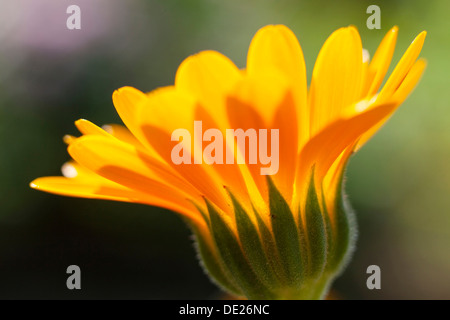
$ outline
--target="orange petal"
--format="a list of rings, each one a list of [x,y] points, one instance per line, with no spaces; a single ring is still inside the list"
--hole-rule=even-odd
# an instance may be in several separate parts
[[[224,140],[223,141],[222,155],[224,156],[223,164],[214,163],[209,165],[214,175],[214,180],[218,183],[228,188],[245,208],[250,211],[253,210],[248,191],[240,169],[240,165],[234,164],[228,164],[226,161],[227,148],[230,148],[226,144],[226,130],[223,129],[218,131],[220,131]],[[205,132],[209,129],[217,129],[220,127],[203,108],[197,108],[195,119],[201,119],[203,132]],[[205,141],[203,144],[203,148],[210,143]],[[203,155],[203,161],[205,161],[204,153]],[[215,150],[216,154],[219,151]]]
[[[267,211],[266,205],[268,201],[268,193],[265,176],[261,174],[261,169],[271,166],[275,169],[274,161],[278,161],[278,170],[272,177],[285,198],[289,201],[291,197],[296,168],[298,144],[298,131],[296,107],[292,94],[291,83],[287,81],[286,76],[277,69],[266,68],[262,70],[256,70],[242,79],[227,100],[227,110],[231,128],[247,130],[266,130],[267,136],[267,149],[272,156],[272,163],[266,164],[260,164],[260,157],[257,164],[250,164],[248,159],[249,149],[249,143],[245,144],[246,166],[239,167],[245,180],[252,202],[263,212]],[[272,130],[278,130],[279,137],[276,146],[277,150],[271,150],[271,140]],[[277,158],[273,158],[278,150]]]

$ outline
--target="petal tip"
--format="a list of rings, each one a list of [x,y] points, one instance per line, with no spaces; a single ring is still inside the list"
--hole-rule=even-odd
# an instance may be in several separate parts
[[[130,86],[124,86],[122,87],[117,89],[113,91],[112,98],[113,98],[113,102],[119,99],[121,96],[130,95],[142,96],[145,95],[143,92],[138,89],[135,88]]]
[[[78,127],[78,126],[83,124],[89,122],[89,120],[82,118],[81,118],[77,120],[73,123]]]
[[[261,36],[265,37],[268,36],[280,36],[283,34],[294,34],[292,30],[290,28],[283,24],[269,24],[259,29],[256,33],[254,37],[255,38]]]
[[[33,181],[29,183],[29,187],[33,189],[38,189],[39,187],[37,183],[35,182],[39,179],[37,179],[33,180]]]
[[[359,33],[357,27],[354,25],[350,25],[344,29],[348,30],[346,31],[357,32]]]
[[[425,39],[427,35],[427,31],[423,30],[425,31],[420,32],[417,36],[413,41],[413,43],[417,42],[421,44],[419,45],[422,46]]]
[[[63,141],[65,144],[69,145],[77,138],[71,135],[67,134],[63,136]]]

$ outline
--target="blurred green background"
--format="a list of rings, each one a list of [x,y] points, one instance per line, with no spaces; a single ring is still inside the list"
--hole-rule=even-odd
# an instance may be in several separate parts
[[[176,69],[184,58],[201,50],[214,49],[226,54],[240,67],[244,67],[248,46],[253,35],[261,27],[268,24],[285,24],[293,30],[301,42],[310,76],[318,51],[329,34],[341,26],[354,25],[360,30],[364,45],[372,54],[385,33],[394,25],[400,26],[399,38],[393,62],[397,62],[408,45],[421,30],[428,30],[428,36],[421,56],[426,57],[429,64],[420,85],[382,130],[352,159],[347,172],[347,193],[357,213],[360,232],[356,253],[345,273],[336,281],[333,291],[341,299],[450,299],[450,92],[449,87],[450,61],[450,2],[444,1],[292,1],[142,0],[63,0],[1,0],[0,9],[0,298],[63,298],[215,299],[223,294],[211,284],[198,265],[189,231],[178,217],[168,211],[151,207],[104,201],[60,197],[31,190],[27,184],[36,177],[60,174],[60,167],[68,158],[62,138],[65,133],[76,134],[73,121],[82,117],[100,124],[120,122],[111,101],[111,93],[120,86],[130,85],[145,91],[173,83]],[[80,265],[82,273],[82,290],[71,291],[66,288],[66,267],[72,264]],[[373,264],[381,266],[382,289],[370,291],[366,286],[366,268]],[[82,30],[66,29],[66,8],[72,4],[80,5]],[[381,30],[368,30],[366,8],[373,3],[381,7]]]

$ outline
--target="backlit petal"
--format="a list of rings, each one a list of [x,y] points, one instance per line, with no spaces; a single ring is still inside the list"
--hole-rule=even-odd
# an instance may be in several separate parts
[[[369,65],[368,82],[370,86],[365,94],[365,95],[370,96],[376,94],[388,70],[394,51],[398,33],[398,27],[394,26],[385,36],[380,44],[371,61]]]
[[[406,76],[407,74],[414,64],[419,55],[424,43],[426,35],[426,31],[423,31],[415,38],[402,57],[379,94],[377,100],[380,104],[381,103],[388,101],[391,96],[397,89]]]
[[[302,144],[309,138],[309,110],[307,106],[307,91],[306,70],[303,53],[300,45],[295,35],[290,29],[283,25],[270,25],[260,29],[253,38],[250,46],[247,58],[247,71],[249,75],[259,74],[266,69],[271,68],[276,68],[285,74],[291,83],[292,87],[293,97],[296,105],[298,117],[300,124],[298,128],[300,144]]]
[[[318,57],[314,68],[310,90],[309,101],[311,112],[311,134],[314,135],[330,123],[339,117],[343,108],[353,104],[359,99],[362,88],[362,71],[363,65],[361,40],[358,31],[353,27],[337,29],[326,41],[321,50]]]
[[[233,88],[241,76],[241,72],[230,59],[215,51],[204,51],[186,58],[178,69],[176,74],[175,83],[176,88],[195,97],[207,110],[211,111],[211,115],[214,119],[222,128],[227,127],[226,118],[224,97],[227,92]]]

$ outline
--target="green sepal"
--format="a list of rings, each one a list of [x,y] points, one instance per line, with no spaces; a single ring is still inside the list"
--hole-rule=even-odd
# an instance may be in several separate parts
[[[235,235],[227,224],[223,220],[220,215],[211,203],[206,199],[205,199],[210,217],[212,234],[224,266],[226,266],[228,275],[233,278],[248,299],[271,299],[275,298],[273,294],[268,288],[264,286],[249,264]]]
[[[306,268],[303,264],[302,254],[300,250],[300,242],[297,224],[296,223],[292,212],[288,204],[274,184],[271,178],[267,175],[267,180],[269,195],[269,204],[271,217],[272,229],[280,261],[286,271],[287,283],[290,283],[292,287],[298,288],[302,283],[305,274]]]
[[[268,287],[273,289],[277,287],[277,281],[273,271],[263,248],[256,225],[252,222],[247,212],[243,208],[234,195],[227,189],[229,195],[233,204],[238,234],[242,248],[251,264],[252,269],[261,281]]]
[[[313,174],[306,193],[305,207],[297,210],[298,218],[297,222],[288,204],[269,176],[267,178],[270,211],[263,213],[270,215],[270,226],[266,224],[257,210],[253,207],[256,224],[234,195],[227,189],[233,206],[236,224],[236,230],[225,219],[211,202],[205,198],[207,211],[196,205],[211,232],[212,242],[196,228],[194,223],[189,223],[197,239],[197,248],[202,258],[204,268],[214,281],[227,291],[239,296],[244,296],[250,299],[318,299],[323,298],[332,282],[346,265],[353,251],[356,235],[356,228],[353,213],[343,194],[342,176],[336,192],[336,200],[332,219],[328,213],[324,193],[319,201]]]
[[[321,207],[317,195],[314,179],[314,171],[312,171],[311,177],[308,189],[304,215],[306,228],[306,233],[308,248],[309,263],[308,264],[308,277],[312,277],[315,278],[320,277],[325,267],[327,259],[327,237],[324,220]]]
[[[343,192],[343,174],[336,193],[335,212],[333,234],[333,246],[332,257],[330,267],[337,275],[344,269],[353,253],[357,236],[357,228],[354,213]]]
[[[225,291],[233,294],[237,296],[242,296],[244,295],[240,289],[234,284],[229,280],[224,271],[223,266],[221,266],[220,261],[214,251],[208,243],[204,238],[202,234],[199,230],[195,223],[192,222],[188,219],[184,219],[194,234],[195,243],[195,248],[199,257],[200,264],[205,272],[213,282]]]
[[[332,267],[334,252],[333,254],[334,246],[335,246],[334,239],[333,228],[329,213],[327,209],[325,197],[324,193],[322,191],[322,206],[323,210],[324,226],[326,234],[327,244],[327,258],[325,266],[325,272],[332,271],[331,265]]]
[[[272,232],[268,228],[255,208],[253,206],[253,210],[257,219],[258,227],[262,241],[263,246],[269,263],[275,275],[279,282],[280,287],[291,285],[287,281],[287,277],[284,265],[281,263],[278,252]]]

